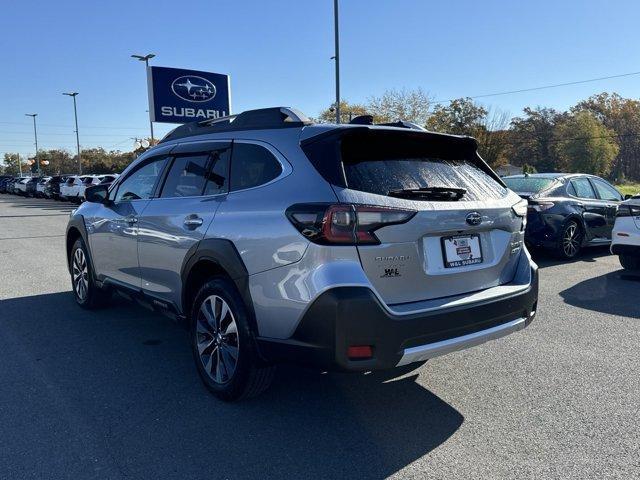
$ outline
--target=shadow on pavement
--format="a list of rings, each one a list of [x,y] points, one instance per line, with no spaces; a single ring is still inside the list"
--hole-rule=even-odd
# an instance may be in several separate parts
[[[66,213],[79,206],[68,202],[61,202],[50,199],[34,198],[8,195],[10,196],[1,196],[0,199],[6,200],[1,203],[10,203],[12,208],[20,208],[35,209],[51,211],[58,211]]]
[[[445,442],[464,422],[463,415],[416,382],[417,372],[385,383],[378,375],[323,374],[292,367],[281,367],[272,388],[258,398],[235,404],[222,403],[210,395],[199,382],[189,349],[187,332],[167,319],[115,298],[111,308],[89,313],[77,307],[70,293],[55,293],[0,301],[0,388],[0,429],[4,446],[0,450],[0,475],[9,478],[24,476],[55,478],[244,478],[338,478],[383,478],[396,472]]]
[[[552,255],[552,252],[542,249],[535,249],[531,252],[533,260],[542,268],[572,263],[586,262],[588,263],[595,262],[597,258],[611,255],[608,244],[607,246],[588,247],[583,249],[575,259],[571,260],[562,260]]]
[[[579,283],[561,292],[560,295],[567,304],[582,308],[609,314],[636,318],[640,318],[640,303],[638,296],[640,289],[640,275],[632,275],[621,269],[598,277],[594,277]]]

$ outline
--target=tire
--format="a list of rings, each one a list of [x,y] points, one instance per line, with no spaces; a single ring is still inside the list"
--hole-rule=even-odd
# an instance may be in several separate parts
[[[274,365],[262,365],[258,357],[249,322],[249,313],[240,295],[232,282],[224,277],[213,277],[201,287],[197,294],[190,313],[191,327],[191,345],[194,358],[199,375],[208,390],[220,399],[226,401],[234,401],[259,395],[270,386],[275,370]]]
[[[71,251],[70,261],[71,265],[71,280],[74,297],[79,306],[86,309],[95,309],[103,306],[110,296],[108,291],[101,290],[95,283],[92,266],[86,247],[82,238],[78,238],[74,244]]]
[[[635,255],[623,254],[619,255],[619,259],[620,263],[625,270],[640,270],[640,255]]]
[[[555,253],[560,259],[569,260],[576,258],[579,254],[582,246],[583,236],[583,232],[581,227],[576,220],[569,220],[563,227],[560,233]]]

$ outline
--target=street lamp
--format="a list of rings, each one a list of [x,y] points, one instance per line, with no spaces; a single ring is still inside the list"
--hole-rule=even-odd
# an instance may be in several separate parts
[[[79,175],[83,174],[82,173],[81,158],[81,154],[79,141],[78,122],[77,114],[76,97],[78,94],[78,92],[72,92],[68,93],[61,93],[64,95],[69,96],[73,98],[74,111],[75,121],[75,129],[77,145],[77,151],[78,161]]]
[[[38,156],[38,150],[37,135],[36,118],[38,114],[34,113],[35,114],[24,114],[33,118],[34,131],[35,143],[35,148],[36,152],[35,154],[38,176],[40,173],[40,164]]]
[[[138,55],[134,54],[130,57],[135,58],[140,61],[144,61],[145,62],[147,77],[148,80],[148,73],[149,61],[150,59],[155,57],[155,54],[151,53],[150,54],[144,55]],[[150,114],[149,121],[150,125],[151,137],[152,141],[154,140],[153,123],[151,119],[151,111]],[[151,106],[149,102],[149,110],[151,110]]]

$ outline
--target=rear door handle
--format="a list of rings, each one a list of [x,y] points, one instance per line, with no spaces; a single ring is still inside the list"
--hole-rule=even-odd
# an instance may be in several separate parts
[[[189,215],[191,216],[186,217],[184,221],[184,225],[187,227],[196,228],[202,225],[204,220],[196,215]]]

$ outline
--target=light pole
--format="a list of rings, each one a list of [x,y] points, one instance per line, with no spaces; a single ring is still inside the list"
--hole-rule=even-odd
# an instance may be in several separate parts
[[[81,156],[78,127],[77,109],[76,102],[76,97],[78,94],[78,92],[72,92],[68,93],[63,93],[63,95],[69,96],[73,98],[74,111],[75,121],[75,128],[77,147],[78,165],[79,171],[79,175],[82,175]]]
[[[33,118],[34,131],[35,143],[35,148],[36,152],[35,154],[38,176],[40,173],[40,163],[38,155],[37,131],[36,122],[37,112],[33,114],[24,114]]]
[[[334,0],[334,20],[335,42],[335,54],[334,58],[335,62],[335,70],[336,92],[336,105],[335,109],[336,115],[336,123],[341,124],[340,100],[340,89],[339,66],[339,30],[338,7],[338,0]]]
[[[155,57],[155,54],[151,53],[150,54],[144,55],[138,55],[134,54],[130,56],[144,62],[145,62],[147,78],[148,81],[148,75],[149,61],[150,59]],[[152,143],[154,139],[153,124],[153,123],[151,119],[151,112],[149,112],[150,114],[149,121],[150,125],[151,137]],[[151,106],[149,102],[149,111],[151,108]]]

